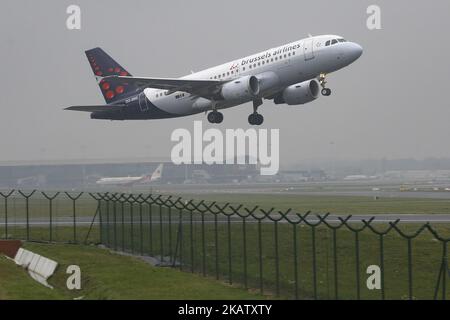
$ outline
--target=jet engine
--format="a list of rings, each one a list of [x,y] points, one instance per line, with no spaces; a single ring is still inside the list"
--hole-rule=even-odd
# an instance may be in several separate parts
[[[285,103],[289,105],[297,105],[304,104],[310,102],[314,100],[318,97],[319,93],[319,83],[315,80],[309,80],[301,83],[295,84],[290,86],[285,89],[279,94],[274,98],[274,104],[281,104]]]
[[[245,76],[232,81],[227,83],[222,86],[220,94],[223,99],[228,100],[252,100],[258,96],[260,92],[260,88],[258,79],[254,76]]]

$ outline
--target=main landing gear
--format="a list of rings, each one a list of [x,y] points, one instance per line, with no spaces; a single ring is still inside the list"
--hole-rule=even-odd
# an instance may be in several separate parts
[[[326,88],[326,75],[325,73],[321,73],[319,77],[319,84],[320,84],[322,88],[321,93],[324,96],[330,96],[332,91],[328,88]]]
[[[263,104],[262,99],[258,99],[253,101],[253,113],[249,115],[248,120],[249,124],[254,125],[260,125],[264,122],[264,118],[261,114],[257,113],[257,108],[261,105]]]
[[[215,111],[210,112],[207,116],[207,118],[210,123],[214,123],[218,124],[222,122],[223,120],[223,114],[220,112],[213,110]]]

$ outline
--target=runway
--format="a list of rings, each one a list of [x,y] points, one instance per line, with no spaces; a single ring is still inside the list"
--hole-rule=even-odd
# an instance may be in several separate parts
[[[387,223],[399,220],[399,223],[406,224],[423,224],[425,223],[440,224],[450,223],[450,214],[380,214],[376,215],[353,215],[346,221],[349,223],[361,223],[367,221],[374,217],[372,223]],[[52,221],[52,226],[67,227],[73,226],[73,220],[70,218],[66,218]],[[44,227],[49,227],[50,221],[46,219],[31,219],[28,223],[29,226]],[[349,216],[343,215],[337,215],[331,214],[325,219],[329,223],[340,223]],[[24,218],[19,220],[12,220],[8,221],[8,227],[24,227],[28,224]],[[81,217],[76,220],[76,226],[89,226],[92,222],[92,217]],[[310,223],[315,223],[319,222],[319,218],[315,215],[311,214],[305,219]],[[215,223],[211,215],[207,215],[204,224],[210,224]],[[203,223],[199,219],[200,215],[194,215],[195,219],[193,221],[194,225]],[[231,223],[242,223],[242,219],[238,217],[232,217]],[[299,218],[293,214],[289,214],[288,217],[290,221],[298,221]],[[228,223],[224,216],[220,216],[218,220],[219,224]],[[246,223],[257,223],[257,219],[247,218]],[[176,225],[178,221],[174,214],[171,224]],[[151,222],[156,225],[161,223],[159,219],[155,219]],[[274,223],[269,219],[263,219],[262,223]],[[132,221],[135,225],[139,225],[139,218]],[[190,220],[183,219],[183,224],[189,224]],[[6,227],[3,220],[0,224],[0,228]],[[122,223],[120,216],[117,216],[117,223]],[[130,225],[131,221],[127,219],[123,222]],[[168,224],[168,220],[163,220],[162,224]],[[99,225],[98,219],[92,224]],[[284,218],[280,223],[288,223]],[[109,223],[113,223],[112,217],[110,217]],[[144,220],[143,225],[150,223]]]

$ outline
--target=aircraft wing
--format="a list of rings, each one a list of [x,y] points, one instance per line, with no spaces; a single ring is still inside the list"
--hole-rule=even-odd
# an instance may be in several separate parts
[[[109,111],[118,111],[122,110],[125,106],[126,105],[120,104],[116,105],[101,105],[81,106],[72,106],[64,109],[66,110],[79,111],[90,112]]]
[[[220,86],[227,82],[226,81],[208,80],[185,79],[165,78],[147,78],[141,77],[119,76],[109,76],[102,78],[106,81],[116,84],[120,84],[125,83],[133,85],[139,88],[142,87],[146,87],[167,90],[171,93],[178,91],[181,91],[205,97],[209,97],[215,94]]]

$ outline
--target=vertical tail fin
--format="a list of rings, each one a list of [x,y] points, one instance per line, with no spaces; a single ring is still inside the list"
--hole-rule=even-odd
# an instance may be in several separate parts
[[[151,181],[156,181],[160,180],[162,176],[163,164],[160,164],[152,174],[150,180]]]
[[[123,84],[114,85],[103,79],[102,78],[106,76],[118,75],[119,76],[131,76],[131,74],[100,48],[96,48],[85,51],[85,53],[92,69],[104,98],[107,103],[111,103],[124,98],[130,93],[134,92],[134,88],[125,83]]]

